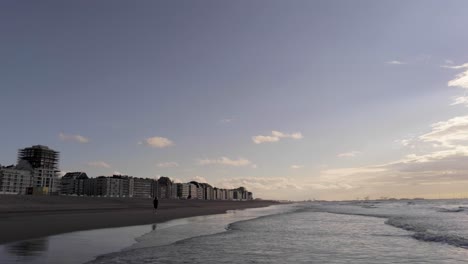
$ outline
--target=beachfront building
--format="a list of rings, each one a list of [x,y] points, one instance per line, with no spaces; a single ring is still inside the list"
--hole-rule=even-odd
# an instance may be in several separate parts
[[[158,199],[169,199],[173,198],[172,191],[173,193],[173,186],[172,188],[173,182],[167,177],[160,177],[158,180],[158,190],[157,195]]]
[[[122,197],[123,195],[123,186],[121,178],[100,176],[96,178],[96,191],[95,195],[97,196],[108,197]]]
[[[191,181],[190,184],[194,185],[193,190],[191,187],[190,194],[191,199],[196,199],[205,200],[205,188],[204,184],[196,182],[197,181]]]
[[[177,183],[177,197],[180,199],[188,199],[188,198],[190,194],[190,184],[188,183]]]
[[[18,150],[18,164],[22,160],[28,161],[31,165],[33,169],[33,176],[32,187],[42,189],[41,193],[42,192],[46,194],[54,194],[58,193],[60,186],[58,175],[59,152],[55,151],[45,146],[40,145],[36,145],[31,147]]]
[[[122,194],[121,192],[120,197],[133,197],[135,193],[135,182],[133,177],[130,177],[126,175],[114,175],[111,177],[116,178],[121,180],[122,190]],[[151,191],[149,190],[148,190],[149,192]]]
[[[204,200],[213,200],[213,187],[207,183],[201,183],[201,184],[203,187],[203,196]]]
[[[178,199],[177,190],[177,184],[173,182],[172,181],[171,189],[170,198],[168,199]]]
[[[134,182],[133,189],[133,197],[150,198],[152,197],[152,181],[154,181],[150,179],[136,178],[132,178],[133,182]]]
[[[230,189],[227,191],[227,200],[233,200],[234,198],[234,190]]]
[[[61,188],[60,193],[64,195],[85,195],[85,181],[89,178],[85,172],[69,172],[64,175],[61,180]]]
[[[226,197],[226,189],[224,189],[214,188],[214,196],[215,198],[213,199],[220,200],[224,200],[228,199]]]
[[[189,197],[188,195],[187,199],[198,199],[198,190],[197,192],[198,188],[198,183],[194,182],[187,183],[189,184]]]
[[[11,165],[11,166],[4,167],[0,166],[0,194],[27,194],[27,188],[31,187],[32,183],[33,167],[26,161],[22,160],[15,166]]]

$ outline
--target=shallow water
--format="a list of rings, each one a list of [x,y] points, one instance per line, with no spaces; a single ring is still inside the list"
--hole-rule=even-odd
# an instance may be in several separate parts
[[[233,210],[223,214],[193,217],[174,220],[158,224],[92,230],[69,233],[42,238],[23,241],[0,245],[0,263],[68,263],[72,264],[88,262],[103,254],[132,250],[137,248],[161,246],[192,237],[213,234],[225,231],[227,226],[231,223],[270,214],[276,214],[293,209],[290,205],[279,205],[262,208],[255,208],[243,210]]]
[[[468,200],[425,201],[413,201],[357,202],[292,204],[230,212],[226,214],[175,220],[162,224],[129,228],[122,228],[112,231],[122,237],[127,236],[127,240],[116,239],[107,246],[102,230],[87,231],[91,234],[78,233],[96,245],[89,255],[89,245],[82,245],[80,256],[88,254],[88,260],[102,249],[101,255],[89,263],[435,263],[467,263],[468,255],[467,245],[468,237]],[[66,235],[49,238],[49,247],[45,250],[42,244],[31,242],[28,247],[35,250],[18,250],[25,252],[49,252],[41,257],[47,256],[49,260],[60,259],[55,263],[82,263],[83,258],[75,258],[76,252],[66,250],[65,243],[52,250],[51,241],[65,241],[71,238]],[[24,258],[39,259],[35,255],[23,255],[19,263],[41,263],[39,262],[25,262]],[[7,256],[11,256],[13,245],[9,245]],[[1,248],[0,254],[4,254],[6,247]],[[121,247],[111,250],[117,243]],[[0,262],[5,264],[5,254]],[[61,254],[53,253],[62,250]]]
[[[362,209],[362,213],[368,211],[359,205],[345,205],[333,204],[321,205],[313,204],[293,212],[267,216],[231,224],[228,232],[190,238],[169,245],[152,247],[127,251],[100,257],[92,263],[467,263],[468,253],[466,249],[445,243],[429,243],[413,238],[412,232],[384,223],[388,220],[380,215],[376,217],[356,215]],[[407,211],[404,209],[399,208],[399,213]],[[335,213],[326,212],[327,210],[335,211]]]

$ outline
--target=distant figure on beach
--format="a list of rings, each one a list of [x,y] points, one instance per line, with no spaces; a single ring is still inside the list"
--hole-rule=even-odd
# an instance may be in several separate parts
[[[154,211],[155,214],[156,212],[156,211],[158,207],[159,202],[156,196],[153,201]]]

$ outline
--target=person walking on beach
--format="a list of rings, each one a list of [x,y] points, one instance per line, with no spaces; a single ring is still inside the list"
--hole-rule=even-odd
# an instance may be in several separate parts
[[[159,202],[156,196],[153,201],[154,211],[155,214],[156,212],[156,211],[158,207]]]

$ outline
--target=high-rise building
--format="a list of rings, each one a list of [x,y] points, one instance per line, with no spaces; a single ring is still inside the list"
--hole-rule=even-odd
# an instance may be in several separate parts
[[[33,174],[33,178],[32,187],[38,188],[42,188],[45,193],[53,194],[58,192],[60,185],[59,186],[58,172],[59,152],[55,151],[51,149],[46,146],[38,145],[18,150],[18,163],[22,160],[28,161],[31,165],[34,171]]]

